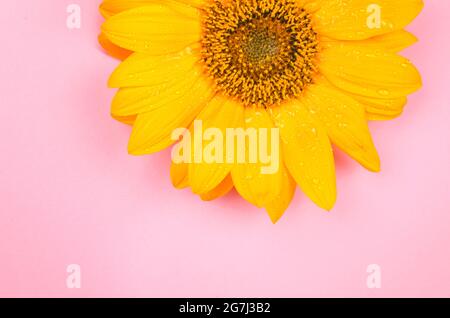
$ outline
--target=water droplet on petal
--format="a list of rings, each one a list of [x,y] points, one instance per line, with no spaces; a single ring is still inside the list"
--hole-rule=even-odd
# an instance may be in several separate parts
[[[382,89],[378,91],[379,94],[383,96],[388,96],[390,94],[388,90],[384,89]]]

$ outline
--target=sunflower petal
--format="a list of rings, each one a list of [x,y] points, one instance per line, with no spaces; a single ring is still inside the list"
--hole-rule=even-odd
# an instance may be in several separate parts
[[[394,1],[390,0],[329,0],[320,2],[320,9],[313,13],[316,26],[316,31],[320,34],[332,38],[342,40],[361,40],[402,29],[407,25],[419,14],[423,7],[423,0],[398,0]],[[380,18],[379,25],[372,23],[374,17]]]
[[[228,175],[223,181],[212,190],[203,194],[199,195],[203,201],[211,201],[223,196],[227,194],[232,190],[233,186],[231,175]]]
[[[336,200],[336,186],[334,160],[331,145],[325,129],[320,122],[313,117],[297,100],[289,103],[272,109],[272,115],[276,125],[280,128],[284,161],[290,173],[305,194],[314,202],[319,206],[327,210],[331,210]]]
[[[245,154],[246,158],[245,163],[240,162],[234,166],[231,173],[234,185],[239,194],[245,199],[251,203],[259,207],[263,207],[274,200],[280,193],[284,175],[280,165],[281,159],[279,147],[279,135],[272,132],[274,126],[270,117],[264,109],[250,108],[245,108],[245,129],[248,131],[252,130],[256,132],[257,140],[248,138],[250,139],[246,143],[246,147]],[[251,153],[255,146],[261,145],[261,142],[266,145],[272,163],[278,162],[278,166],[276,166],[276,170],[269,173],[263,173],[264,169],[269,164],[260,159],[262,157],[251,159]],[[262,135],[260,128],[267,130],[267,135]],[[267,136],[266,140],[261,136]],[[259,151],[260,147],[256,147]]]
[[[113,114],[112,113],[112,117],[116,120],[124,124],[129,125],[133,125],[136,120],[137,116],[136,115],[126,116],[117,116]]]
[[[194,131],[194,134],[206,132],[209,129],[214,129],[221,134],[223,140],[219,140],[219,144],[216,143],[217,136],[208,141],[203,141],[202,150],[207,149],[208,146],[214,147],[219,145],[223,152],[221,158],[205,158],[203,153],[201,162],[192,162],[189,166],[189,176],[190,184],[194,193],[201,194],[211,191],[230,173],[233,164],[226,162],[226,153],[222,150],[226,150],[226,129],[231,128],[238,128],[243,127],[244,111],[243,105],[235,101],[220,95],[216,95],[206,106],[197,117],[195,121],[201,121],[202,125],[202,132]],[[194,137],[191,137],[193,145],[190,149],[195,149]],[[214,159],[219,159],[218,162]]]
[[[416,37],[411,33],[405,30],[400,30],[376,36],[366,40],[356,41],[350,42],[355,45],[360,45],[373,48],[374,49],[382,48],[383,49],[390,52],[397,53],[403,50],[412,45],[418,41]]]
[[[155,110],[161,107],[166,107],[172,103],[180,103],[184,97],[194,85],[198,78],[203,76],[200,69],[194,67],[192,70],[185,73],[183,77],[176,77],[172,79],[166,78],[167,82],[164,82],[164,77],[160,77],[161,84],[145,87],[130,87],[120,88],[113,99],[111,107],[111,112],[114,117],[119,117],[130,116]]]
[[[321,84],[311,85],[301,101],[314,117],[321,121],[326,128],[331,141],[366,168],[371,171],[380,171],[380,160],[372,140],[368,127],[364,107],[354,99],[334,88],[322,83]]]
[[[195,117],[209,100],[212,96],[213,86],[203,78],[201,77],[191,86],[186,86],[184,91],[179,98],[168,102],[147,112],[139,114],[134,124],[128,147],[129,153],[135,155],[142,155],[157,152],[173,144],[172,134],[175,129],[188,127]]]
[[[183,49],[199,40],[201,31],[200,12],[193,7],[182,4],[174,5],[153,4],[125,11],[111,17],[105,21],[101,28],[110,41],[121,47],[132,51],[143,52],[154,55],[160,55],[178,52]]]
[[[108,85],[113,88],[126,87],[153,86],[164,84],[169,82],[182,80],[188,72],[192,71],[196,62],[200,59],[198,52],[189,47],[179,52],[160,56],[154,56],[143,53],[134,53],[127,59],[118,66],[109,79]]]
[[[174,2],[178,2],[193,6],[199,8],[204,4],[204,0],[104,0],[100,6],[100,11],[103,17],[108,18],[121,12],[135,8],[140,7],[151,4],[169,4]]]
[[[287,170],[284,166],[281,168],[283,171],[283,179],[280,191],[277,197],[273,200],[265,205],[265,208],[269,216],[274,224],[278,222],[278,221],[283,215],[285,211],[289,206],[294,196],[295,192],[296,184],[294,180]]]
[[[170,175],[173,186],[178,189],[183,189],[189,186],[188,175],[188,164],[186,163],[176,163],[172,162],[171,164]]]
[[[391,115],[379,114],[367,112],[366,115],[367,120],[372,121],[385,121],[392,120],[400,116],[402,114],[393,114]]]
[[[111,56],[115,58],[120,60],[124,60],[129,57],[132,53],[131,51],[122,48],[114,44],[106,37],[104,33],[101,33],[98,37],[98,41],[102,48]]]
[[[417,42],[417,38],[411,33],[405,30],[396,31],[380,35],[365,40],[353,41],[341,41],[322,37],[321,42],[322,46],[325,47],[332,45],[336,45],[338,43],[346,45],[361,46],[377,50],[382,49],[389,52],[397,53],[412,45]]]
[[[393,99],[405,96],[414,92],[420,88],[422,84],[420,75],[416,68],[406,59],[396,54],[384,51],[375,51],[370,48],[361,47],[349,45],[336,45],[323,50],[319,67],[321,72],[332,84],[345,91],[358,95],[375,98],[386,99]]]
[[[115,15],[121,12],[129,10],[135,8],[150,4],[158,3],[158,0],[126,0],[128,1],[120,0],[104,0],[100,5],[99,9],[102,16],[106,19]]]
[[[357,95],[351,95],[354,99],[361,103],[365,107],[367,118],[370,120],[387,120],[395,118],[399,116],[403,113],[403,109],[407,102],[407,97],[401,97],[394,99],[380,99],[365,97]]]

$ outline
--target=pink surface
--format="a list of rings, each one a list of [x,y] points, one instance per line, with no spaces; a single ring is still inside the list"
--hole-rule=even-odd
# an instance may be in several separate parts
[[[58,0],[4,1],[0,15],[1,60],[0,193],[0,296],[177,296],[184,297],[207,296],[369,296],[450,296],[450,82],[449,1],[429,0],[423,13],[409,28],[420,38],[421,42],[405,52],[422,72],[424,88],[411,98],[404,115],[397,120],[370,124],[382,161],[382,174],[369,173],[341,153],[336,153],[339,197],[332,214],[323,212],[298,191],[294,201],[282,220],[274,227],[265,213],[244,201],[235,193],[211,203],[204,203],[187,191],[173,190],[169,178],[169,152],[138,158],[127,155],[126,147],[130,129],[109,118],[109,104],[115,91],[106,88],[107,78],[118,62],[104,54],[97,45],[96,38],[101,19],[96,11],[100,0],[76,0],[82,10],[82,28],[70,31],[66,26],[66,8],[71,2]],[[366,284],[368,264],[379,264],[382,272],[382,289],[369,289]],[[68,264],[81,265],[82,289],[69,289],[66,285]]]

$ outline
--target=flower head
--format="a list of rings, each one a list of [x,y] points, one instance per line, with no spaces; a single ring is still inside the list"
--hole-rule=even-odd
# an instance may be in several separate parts
[[[330,210],[336,201],[335,171],[332,144],[336,145],[369,170],[379,172],[380,162],[366,121],[391,119],[401,114],[408,95],[421,88],[421,78],[414,66],[397,52],[416,42],[415,37],[404,29],[423,8],[422,0],[119,0],[104,0],[100,8],[105,19],[99,41],[110,54],[124,60],[111,76],[109,86],[119,89],[112,103],[112,116],[120,121],[134,126],[128,147],[131,154],[139,155],[157,152],[174,144],[173,132],[180,128],[186,129],[183,139],[196,131],[195,124],[200,121],[204,129],[215,129],[198,142],[204,147],[213,149],[211,157],[221,158],[217,145],[227,147],[226,139],[213,139],[215,135],[229,136],[230,128],[244,133],[244,147],[240,150],[233,144],[231,158],[242,156],[242,161],[197,160],[195,137],[187,140],[184,157],[194,160],[172,163],[171,175],[174,185],[179,188],[189,187],[204,200],[211,200],[226,194],[234,187],[243,198],[257,206],[265,208],[275,223],[289,206],[297,186],[320,207]],[[280,159],[276,171],[264,173],[264,160],[252,160],[252,129],[268,129],[263,136],[277,140],[265,149],[267,153]],[[259,141],[258,153],[262,155],[263,144]]]

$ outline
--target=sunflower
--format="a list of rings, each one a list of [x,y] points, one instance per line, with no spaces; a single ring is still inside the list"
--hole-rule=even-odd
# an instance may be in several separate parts
[[[211,200],[226,194],[234,187],[243,198],[261,208],[265,208],[274,223],[280,218],[291,202],[297,185],[319,207],[330,211],[336,200],[335,168],[332,145],[338,147],[370,171],[380,171],[380,161],[368,128],[368,120],[387,120],[400,116],[407,101],[407,96],[422,87],[420,75],[414,66],[398,52],[416,42],[416,38],[404,29],[419,13],[424,5],[421,0],[104,0],[99,9],[106,20],[101,27],[100,43],[111,55],[123,60],[109,80],[109,86],[118,90],[112,102],[112,117],[133,127],[128,147],[129,154],[142,155],[157,152],[173,145],[172,132],[181,126],[191,131],[194,120],[202,120],[204,126],[218,128],[223,131],[229,128],[279,128],[281,165],[275,174],[261,174],[261,163],[172,163],[171,178],[176,188],[190,188],[204,200]]]

